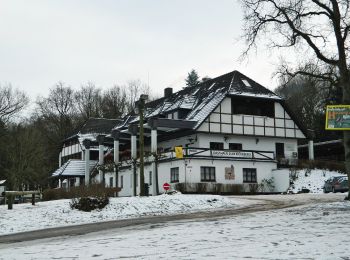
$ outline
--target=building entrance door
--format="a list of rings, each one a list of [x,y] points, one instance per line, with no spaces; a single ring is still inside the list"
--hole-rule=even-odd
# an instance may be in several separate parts
[[[276,159],[285,158],[284,149],[284,143],[277,143],[275,144],[276,150]]]

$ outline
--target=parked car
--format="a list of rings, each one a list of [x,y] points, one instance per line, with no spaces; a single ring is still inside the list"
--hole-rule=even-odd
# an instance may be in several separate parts
[[[347,192],[349,190],[348,177],[344,177],[340,179],[339,179],[337,183],[335,183],[332,191],[335,192]]]
[[[333,192],[343,192],[348,191],[348,179],[347,177],[343,175],[344,176],[334,176],[326,180],[323,188],[324,192],[324,193]]]

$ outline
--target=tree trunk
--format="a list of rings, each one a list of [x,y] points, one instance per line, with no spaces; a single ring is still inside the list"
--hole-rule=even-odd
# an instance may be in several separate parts
[[[349,180],[350,178],[350,131],[348,130],[344,130],[343,133],[343,142],[345,154],[345,167],[348,177]],[[350,77],[346,76],[342,78],[342,82],[343,92],[343,104],[348,105],[350,104]],[[349,188],[348,195],[346,199],[350,201],[350,183],[348,180]]]
[[[344,131],[343,135],[344,137],[343,144],[344,142],[345,158],[345,167],[348,177],[349,181],[350,179],[350,131]],[[348,180],[349,188],[347,199],[350,200],[350,183]]]

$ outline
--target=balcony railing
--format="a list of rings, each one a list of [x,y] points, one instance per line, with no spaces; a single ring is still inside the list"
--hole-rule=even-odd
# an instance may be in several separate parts
[[[215,150],[207,148],[185,147],[183,150],[183,158],[204,158],[223,159],[256,160],[271,161],[275,160],[275,153],[271,151],[244,150]],[[176,158],[175,152],[170,152],[166,153],[163,153],[160,159],[165,159]]]
[[[276,160],[274,151],[268,151],[246,150],[214,150],[207,148],[185,147],[183,150],[183,159],[213,159],[218,160],[223,159],[230,160],[243,160],[266,161],[274,161]],[[176,155],[174,151],[165,152],[158,154],[158,162],[170,160],[177,160]],[[121,160],[120,167],[129,167],[132,163],[132,159]],[[155,160],[153,156],[145,156],[144,160],[145,164],[151,163]],[[137,159],[136,164],[138,165],[139,161]]]

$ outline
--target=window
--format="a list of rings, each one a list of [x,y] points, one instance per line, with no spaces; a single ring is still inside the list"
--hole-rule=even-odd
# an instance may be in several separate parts
[[[257,177],[256,168],[243,168],[243,183],[257,183]]]
[[[224,148],[224,144],[220,142],[210,142],[210,149],[215,150],[223,150]]]
[[[242,144],[240,143],[229,143],[229,149],[232,150],[242,150]]]
[[[110,177],[109,180],[109,187],[113,187],[114,186],[113,183],[113,177]]]
[[[120,188],[123,188],[123,176],[121,176],[120,179]]]
[[[216,181],[215,176],[215,167],[203,167],[202,165],[201,170],[201,181],[204,182],[214,182]]]
[[[149,171],[149,185],[152,185],[152,171]]]
[[[259,116],[274,117],[274,102],[275,101],[262,99],[252,98],[235,97],[231,99],[232,107],[232,114],[236,114],[253,115]]]
[[[171,183],[178,182],[179,182],[179,167],[174,167],[176,168],[171,168],[170,171],[170,177]]]

